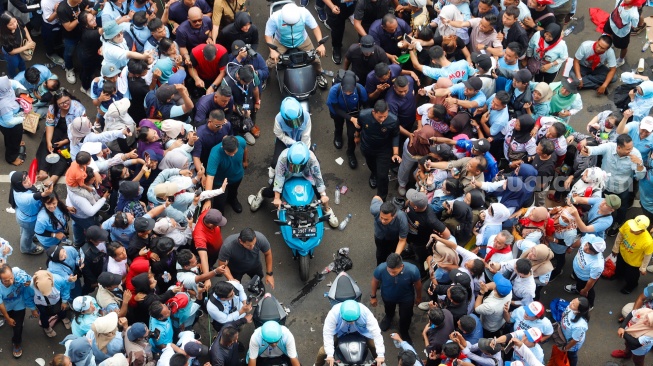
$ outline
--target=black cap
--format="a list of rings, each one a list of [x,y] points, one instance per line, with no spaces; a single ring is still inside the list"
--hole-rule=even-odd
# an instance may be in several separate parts
[[[184,350],[188,356],[195,357],[206,357],[209,353],[209,349],[207,346],[197,342],[191,341],[190,341],[184,345]]]
[[[354,76],[350,74],[346,74],[343,78],[341,82],[341,87],[344,92],[351,93],[355,91],[356,85],[356,81]]]
[[[568,78],[563,78],[562,80],[562,84],[565,88],[568,91],[573,94],[574,94],[578,93],[578,89],[579,83],[578,79],[571,73],[570,73]]]
[[[155,221],[153,219],[144,217],[139,217],[134,220],[134,229],[138,232],[143,232],[148,231],[153,229],[155,225]]]
[[[441,154],[447,154],[451,152],[453,148],[449,145],[444,143],[442,144],[435,145],[430,147],[430,152],[436,154],[440,155]]]
[[[478,91],[482,88],[483,84],[483,83],[480,78],[476,77],[472,77],[462,83],[466,86],[465,87],[473,89],[477,91]]]
[[[490,142],[486,139],[479,139],[473,141],[473,148],[481,154],[484,154],[489,151],[490,147]]]
[[[99,226],[95,225],[88,228],[85,233],[85,236],[87,240],[99,241],[108,241],[109,237],[109,233],[105,230]]]
[[[471,282],[471,278],[470,277],[467,273],[463,272],[458,269],[454,269],[450,271],[449,276],[452,282],[452,284],[457,285],[461,285],[466,287],[470,286]]]
[[[485,72],[489,71],[492,67],[492,61],[490,56],[486,54],[480,53],[473,53],[472,55],[472,59],[476,66],[482,68]]]
[[[532,76],[531,72],[527,69],[521,69],[513,74],[513,78],[518,81],[523,83],[530,82],[532,78]]]
[[[360,43],[361,47],[361,51],[364,53],[371,53],[375,50],[374,49],[375,42],[373,37],[369,35],[368,35],[361,37]]]
[[[115,286],[121,284],[122,278],[120,275],[109,272],[102,272],[98,277],[98,283],[102,286],[106,288],[107,287]]]
[[[240,40],[235,40],[232,44],[231,51],[232,49],[232,53],[235,57],[240,51],[240,49],[244,48],[246,45],[244,41]]]

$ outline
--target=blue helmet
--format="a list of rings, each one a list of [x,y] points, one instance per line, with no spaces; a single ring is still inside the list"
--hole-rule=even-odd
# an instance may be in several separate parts
[[[280,341],[282,337],[282,329],[280,325],[275,321],[267,321],[262,325],[261,330],[261,334],[264,341],[269,344],[276,343]]]
[[[292,173],[300,173],[304,168],[308,161],[309,161],[310,155],[309,151],[305,144],[301,142],[295,142],[288,150],[287,155],[287,159],[290,169]]]
[[[340,310],[340,314],[343,320],[347,322],[354,322],[360,318],[360,307],[359,303],[354,300],[345,300],[341,305]]]
[[[294,128],[298,128],[302,125],[304,121],[303,114],[303,108],[299,102],[295,99],[291,97],[287,97],[282,101],[280,109],[280,114],[284,121],[289,127]]]

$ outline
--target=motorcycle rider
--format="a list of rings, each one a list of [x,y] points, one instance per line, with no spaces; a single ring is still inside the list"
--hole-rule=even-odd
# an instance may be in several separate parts
[[[329,366],[334,366],[335,339],[344,335],[352,333],[358,333],[367,339],[367,346],[375,357],[377,366],[381,366],[384,362],[385,347],[383,342],[383,338],[377,321],[371,311],[365,306],[353,300],[347,300],[342,303],[334,305],[327,315],[324,322],[323,333],[323,339],[324,345],[320,349],[316,358],[315,366],[324,366],[326,361]]]
[[[292,146],[282,151],[277,161],[274,180],[272,187],[261,188],[256,196],[252,195],[248,198],[252,212],[258,210],[263,199],[263,197],[270,198],[274,197],[273,202],[274,206],[281,207],[281,195],[285,181],[293,177],[302,177],[308,180],[312,183],[314,189],[319,196],[323,206],[325,215],[330,215],[329,222],[331,227],[336,228],[339,222],[332,209],[328,204],[329,198],[326,193],[326,187],[322,175],[319,162],[313,152],[302,142],[295,142]]]
[[[280,54],[284,54],[289,49],[296,48],[306,52],[313,50],[314,47],[305,29],[306,25],[310,28],[318,41],[322,39],[322,33],[315,19],[306,8],[302,8],[293,3],[288,3],[279,11],[274,12],[266,23],[265,34],[265,39],[266,43],[276,46],[277,50],[270,49],[269,57],[267,63],[269,68],[275,67]],[[315,49],[318,57],[312,62],[317,72],[317,82],[319,87],[323,89],[327,87],[328,83],[325,75],[332,76],[327,74],[323,69],[319,57],[325,57],[325,45],[320,45]]]
[[[260,327],[255,330],[250,339],[249,349],[247,354],[248,366],[281,365],[280,359],[285,363],[290,363],[291,366],[300,366],[296,349],[294,336],[287,327],[279,325],[276,321],[267,321]]]
[[[281,102],[280,112],[276,115],[274,123],[273,132],[276,137],[274,151],[272,161],[269,170],[269,178],[274,179],[274,171],[279,157],[282,151],[296,142],[300,141],[310,148],[311,144],[311,139],[310,135],[312,126],[311,122],[310,113],[304,113],[304,110],[299,101],[292,97],[287,97]]]

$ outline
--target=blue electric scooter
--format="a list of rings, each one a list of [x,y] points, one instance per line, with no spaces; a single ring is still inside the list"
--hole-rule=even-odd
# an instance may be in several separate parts
[[[314,249],[321,243],[324,232],[324,222],[329,220],[330,215],[323,215],[323,210],[320,201],[315,199],[315,194],[311,182],[301,177],[295,177],[285,181],[282,193],[282,198],[285,203],[281,205],[276,222],[280,225],[281,233],[286,243],[292,251],[294,258],[299,261],[300,280],[305,281],[309,280],[310,260],[314,255]]]

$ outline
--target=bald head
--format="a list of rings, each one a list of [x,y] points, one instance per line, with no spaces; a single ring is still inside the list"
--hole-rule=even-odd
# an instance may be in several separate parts
[[[203,15],[201,9],[198,7],[194,6],[189,9],[188,14],[188,19],[192,28],[200,28],[202,23],[202,19]]]

